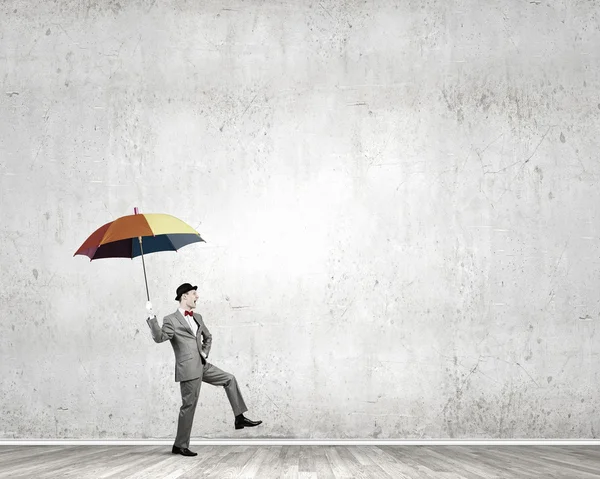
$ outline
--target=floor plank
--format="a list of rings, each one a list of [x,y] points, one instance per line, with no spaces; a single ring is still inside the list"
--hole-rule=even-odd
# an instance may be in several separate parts
[[[590,446],[339,446],[214,446],[191,446],[199,455],[191,458],[172,454],[169,446],[0,446],[0,479],[47,479],[59,477],[69,479],[190,479],[194,478],[217,479],[279,479],[283,478],[306,479],[537,479],[600,479],[600,447]]]

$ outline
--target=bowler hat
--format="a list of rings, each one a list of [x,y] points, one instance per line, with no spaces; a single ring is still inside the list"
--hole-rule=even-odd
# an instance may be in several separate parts
[[[189,283],[184,283],[177,288],[176,293],[177,295],[175,299],[176,301],[180,301],[182,295],[192,290],[197,290],[198,286],[193,286]]]

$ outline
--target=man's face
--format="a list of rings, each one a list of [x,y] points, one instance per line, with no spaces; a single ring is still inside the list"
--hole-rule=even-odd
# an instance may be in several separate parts
[[[194,309],[199,296],[198,295],[197,290],[192,290],[182,296],[184,303],[187,308]]]

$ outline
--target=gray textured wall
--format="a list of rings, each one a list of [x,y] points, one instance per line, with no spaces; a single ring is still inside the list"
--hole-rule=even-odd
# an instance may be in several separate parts
[[[212,362],[237,375],[253,418],[266,421],[260,428],[235,432],[225,391],[204,384],[192,434],[196,437],[397,438],[589,438],[598,435],[599,249],[600,5],[592,1],[354,1],[100,2],[59,0],[55,2],[4,1],[0,6],[1,335],[0,438],[173,438],[180,399],[170,344],[154,344],[144,318],[145,293],[141,261],[73,259],[72,254],[96,227],[134,210],[174,214],[199,230],[208,243],[147,257],[150,293],[159,318],[175,310],[174,289],[184,280],[200,285],[200,310],[214,337]]]

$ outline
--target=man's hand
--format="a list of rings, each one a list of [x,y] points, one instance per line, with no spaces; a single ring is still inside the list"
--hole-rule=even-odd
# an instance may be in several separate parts
[[[153,318],[155,315],[153,311],[152,304],[150,301],[147,301],[146,305],[146,309],[148,314],[148,319]]]

